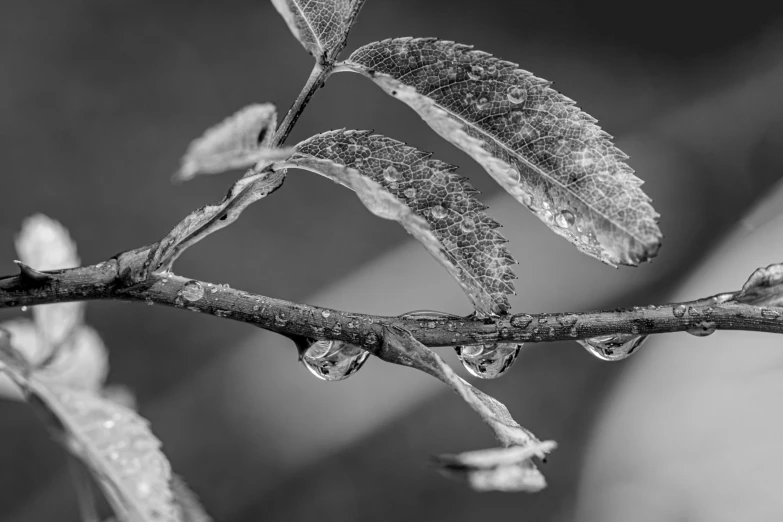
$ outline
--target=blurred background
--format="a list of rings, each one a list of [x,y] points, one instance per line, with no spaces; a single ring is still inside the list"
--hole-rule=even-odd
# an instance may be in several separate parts
[[[291,341],[241,324],[172,309],[100,301],[88,306],[88,320],[103,336],[111,354],[110,382],[130,385],[172,463],[218,521],[285,520],[471,520],[507,517],[530,521],[608,520],[779,520],[783,429],[774,400],[783,389],[783,342],[770,336],[719,333],[705,340],[675,333],[651,341],[639,355],[619,365],[595,361],[576,343],[529,345],[506,378],[477,384],[506,404],[522,426],[561,445],[543,467],[550,487],[535,495],[476,494],[439,476],[427,464],[429,455],[492,446],[492,434],[463,403],[430,377],[372,360],[352,379],[334,384],[317,381],[299,364]],[[514,311],[570,311],[656,303],[738,289],[754,268],[783,260],[782,196],[757,207],[761,197],[776,193],[783,160],[783,12],[750,3],[722,11],[698,2],[545,2],[368,0],[349,41],[348,51],[370,41],[397,36],[433,36],[475,45],[547,79],[600,121],[627,154],[661,215],[665,244],[654,264],[616,271],[580,254],[502,192],[469,158],[441,140],[412,112],[357,75],[335,75],[315,96],[291,136],[291,143],[332,128],[374,129],[462,166],[503,230],[519,263]],[[189,141],[247,103],[272,101],[283,114],[308,76],[312,61],[267,1],[2,0],[0,8],[0,156],[6,181],[0,213],[0,273],[14,273],[13,238],[25,216],[41,211],[68,226],[85,264],[98,262],[118,252],[157,241],[192,209],[220,200],[238,174],[203,177],[176,187],[168,181]],[[466,314],[471,311],[459,288],[396,223],[370,218],[353,193],[309,173],[291,170],[283,191],[248,209],[237,223],[191,248],[174,267],[179,274],[275,297],[355,311],[392,315],[423,308]],[[24,403],[0,401],[0,519],[22,522],[79,519],[63,452]],[[448,361],[460,366],[451,350],[443,349]],[[4,310],[0,321],[22,314]]]

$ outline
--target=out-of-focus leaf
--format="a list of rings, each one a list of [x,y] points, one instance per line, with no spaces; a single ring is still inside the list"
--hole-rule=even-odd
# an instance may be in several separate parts
[[[43,336],[33,321],[26,318],[16,318],[0,324],[0,333],[3,342],[9,342],[12,350],[24,358],[31,369],[37,367],[50,357],[52,353],[52,347]],[[22,392],[9,375],[0,373],[0,397],[16,400],[25,400]]]
[[[482,212],[486,208],[473,196],[478,192],[454,172],[456,167],[431,158],[431,154],[420,151],[395,140],[366,131],[350,131],[338,130],[317,135],[297,145],[297,151],[284,165],[297,166],[318,172],[354,190],[371,210],[382,217],[399,221],[438,259],[463,287],[478,311],[485,314],[506,312],[509,308],[506,295],[514,292],[512,266],[515,262],[505,246],[506,240],[494,229],[500,225]],[[329,172],[324,171],[321,163],[312,160],[326,160],[357,171],[358,176],[340,168],[329,167]]]
[[[773,264],[763,268],[758,268],[749,278],[744,285],[741,291],[734,296],[737,302],[761,306],[766,306],[783,307],[783,264]]]
[[[171,486],[174,497],[174,501],[178,508],[180,513],[180,520],[183,522],[212,522],[213,519],[207,514],[196,495],[179,475],[174,474],[172,477]]]
[[[85,325],[80,325],[73,333],[56,351],[50,360],[41,368],[35,372],[35,377],[48,384],[55,384],[69,387],[74,389],[97,392],[103,387],[109,370],[108,352],[100,336],[92,327]]]
[[[456,455],[446,454],[437,456],[434,460],[443,474],[451,478],[467,481],[470,486],[476,491],[534,492],[539,491],[547,485],[542,473],[532,464],[532,457],[544,453],[548,453],[557,446],[553,441],[535,443],[525,447],[515,446],[503,448],[494,448],[461,453]]]
[[[633,265],[655,256],[660,246],[661,234],[657,225],[658,216],[640,186],[642,182],[624,162],[627,157],[612,144],[611,137],[600,129],[593,118],[578,109],[572,101],[549,87],[549,83],[510,63],[463,45],[432,39],[403,38],[372,43],[358,49],[337,69],[357,72],[371,78],[388,93],[409,105],[439,134],[469,154],[484,167],[503,188],[531,210],[555,232],[569,240],[581,251],[612,265],[619,263]]]
[[[39,271],[54,270],[77,267],[80,263],[75,244],[65,227],[58,222],[42,214],[36,214],[23,221],[22,229],[16,239],[16,250],[22,262]],[[56,346],[63,342],[78,324],[82,324],[85,304],[80,302],[33,306],[31,312],[43,336],[51,346]]]
[[[191,213],[184,219],[154,248],[150,252],[142,273],[139,277],[144,280],[150,272],[169,270],[176,259],[182,252],[208,235],[234,222],[248,205],[270,194],[282,185],[285,178],[285,172],[266,169],[260,172],[238,180],[221,203],[203,207]]]
[[[200,137],[192,142],[181,161],[181,167],[173,178],[182,181],[203,173],[218,173],[232,169],[249,167],[260,161],[270,159],[281,159],[290,155],[290,151],[268,148],[276,130],[277,120],[277,113],[274,105],[267,103],[248,105],[220,123],[210,128]]]
[[[11,343],[11,335],[7,330],[0,328],[0,371],[5,371],[19,387],[21,378],[22,382],[27,379],[31,371],[30,365],[22,353],[14,348]]]
[[[309,53],[318,59],[332,59],[337,56],[344,47],[350,30],[365,0],[272,0],[273,4],[284,19],[293,34]]]
[[[472,386],[458,376],[438,355],[415,339],[410,332],[397,328],[384,327],[382,344],[376,355],[386,361],[418,369],[437,378],[451,387],[491,428],[503,446],[514,450],[474,454],[469,452],[465,457],[457,456],[443,457],[442,462],[460,463],[463,468],[471,467],[471,474],[463,473],[473,487],[484,490],[497,489],[507,491],[536,491],[545,486],[545,482],[532,461],[533,456],[543,457],[556,446],[553,442],[541,442],[534,435],[514,421],[507,409],[503,404]]]

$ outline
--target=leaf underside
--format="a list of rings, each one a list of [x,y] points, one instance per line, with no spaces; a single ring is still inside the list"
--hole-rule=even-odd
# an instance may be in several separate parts
[[[516,277],[510,266],[516,263],[505,246],[506,241],[496,229],[499,225],[484,213],[485,207],[473,196],[478,193],[464,178],[454,173],[456,167],[431,158],[431,154],[419,150],[387,137],[373,134],[369,131],[353,131],[337,130],[315,136],[297,145],[297,152],[285,164],[300,165],[307,157],[328,160],[356,170],[375,183],[423,220],[437,240],[435,247],[446,259],[451,266],[446,267],[460,283],[480,313],[493,315],[509,310],[507,295],[515,292],[512,280]]]
[[[341,51],[345,44],[346,38],[358,10],[363,2],[362,0],[271,0],[274,6],[285,20],[291,31],[309,53],[315,57],[333,58]]]
[[[661,233],[657,225],[658,216],[640,186],[642,182],[624,162],[628,157],[614,146],[609,135],[600,129],[593,118],[577,108],[573,101],[550,88],[550,84],[513,64],[467,46],[431,38],[399,38],[369,44],[356,50],[338,69],[357,72],[371,78],[389,93],[413,107],[437,132],[472,156],[513,196],[531,210],[555,232],[569,240],[581,251],[611,265],[620,264],[634,265],[655,256],[660,246]],[[442,115],[457,123],[460,130],[480,143],[481,148],[473,147],[437,119]]]
[[[768,306],[783,307],[783,264],[773,264],[763,268],[759,268],[755,271],[751,275],[744,285],[741,291],[737,293],[736,300],[741,303],[759,306]]]

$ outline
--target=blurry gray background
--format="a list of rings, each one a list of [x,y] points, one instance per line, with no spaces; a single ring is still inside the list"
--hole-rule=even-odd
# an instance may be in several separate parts
[[[335,75],[315,96],[291,137],[292,142],[331,128],[374,129],[457,164],[481,191],[520,261],[514,310],[537,312],[615,307],[664,300],[780,176],[783,162],[783,15],[748,4],[722,11],[698,2],[606,3],[419,0],[368,0],[350,37],[348,51],[372,40],[398,36],[434,36],[475,45],[551,81],[615,135],[663,217],[664,246],[654,264],[616,271],[581,255],[498,189],[476,164],[445,143],[411,112],[358,75]],[[543,438],[558,440],[560,447],[544,467],[550,487],[537,495],[474,494],[438,476],[427,464],[429,454],[491,446],[491,434],[459,400],[426,376],[371,360],[359,374],[343,383],[321,383],[298,365],[291,341],[241,324],[175,310],[120,303],[92,303],[87,315],[111,350],[111,381],[132,386],[175,468],[195,490],[216,520],[473,520],[512,515],[517,520],[573,520],[584,461],[591,459],[589,434],[609,392],[632,364],[600,364],[575,343],[530,346],[505,379],[478,384],[507,404],[517,420]],[[0,209],[0,272],[13,273],[13,238],[23,218],[39,210],[63,223],[77,241],[83,263],[95,263],[123,250],[155,242],[192,209],[221,199],[237,175],[207,176],[177,187],[168,182],[189,140],[247,103],[271,101],[284,113],[309,73],[311,61],[268,1],[3,0],[0,6],[0,150],[6,188]],[[396,224],[370,217],[351,192],[308,173],[292,170],[283,190],[247,210],[238,222],[191,249],[174,267],[179,274],[281,298],[358,311],[393,314],[426,307],[467,315],[470,305],[444,272]],[[0,520],[34,521],[78,519],[63,454],[25,405],[0,401]],[[735,274],[714,292],[739,287],[750,271]],[[750,269],[778,260],[761,257]]]

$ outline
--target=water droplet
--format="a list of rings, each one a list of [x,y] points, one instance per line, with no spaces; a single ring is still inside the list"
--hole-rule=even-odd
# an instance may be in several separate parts
[[[702,315],[699,313],[699,311],[692,307],[688,307],[688,312],[690,316],[698,316]]]
[[[468,72],[468,76],[470,79],[475,81],[480,79],[484,72],[484,68],[478,65],[473,65]]]
[[[553,212],[549,210],[544,210],[541,215],[544,221],[548,224],[552,224],[554,221],[554,216]]]
[[[328,318],[331,314],[328,310],[323,310],[321,313],[322,317],[324,318]]]
[[[573,213],[567,210],[563,210],[557,215],[555,219],[558,226],[562,228],[569,228],[574,225],[576,219]]]
[[[683,317],[686,311],[687,311],[687,307],[684,305],[679,305],[675,307],[674,307],[672,311],[674,316],[679,318]]]
[[[703,320],[696,324],[694,328],[687,330],[687,333],[698,337],[702,337],[710,335],[716,331],[716,322]]]
[[[488,107],[490,104],[487,98],[483,97],[477,101],[477,102],[475,106],[477,110],[482,110]]]
[[[204,296],[204,290],[202,284],[198,281],[193,280],[186,282],[182,289],[182,297],[186,300],[192,302],[196,301],[200,299]]]
[[[578,319],[578,316],[573,314],[562,315],[557,317],[558,323],[565,327],[571,327],[575,325]]]
[[[648,337],[645,335],[617,334],[602,336],[576,341],[583,346],[590,353],[601,360],[613,362],[621,360],[626,358],[633,354],[644,342]]]
[[[527,93],[525,89],[515,86],[510,88],[507,94],[507,98],[511,103],[515,104],[519,104],[524,103],[527,97]]]
[[[761,312],[762,317],[773,320],[777,319],[780,317],[780,313],[774,310],[768,309],[762,309]]]
[[[27,312],[28,310],[28,306],[22,306],[21,309],[22,312]]]
[[[342,327],[341,323],[337,322],[332,326],[332,331],[334,335],[340,335],[342,332]]]
[[[446,209],[444,209],[444,207],[440,205],[436,205],[432,207],[431,207],[430,211],[433,218],[438,219],[442,219],[446,217],[447,213]]]
[[[462,222],[461,227],[464,232],[468,233],[472,232],[476,229],[476,225],[475,221],[471,218],[469,217],[465,217]]]
[[[415,197],[416,195],[416,189],[410,187],[404,190],[404,194],[407,198],[411,199]]]
[[[340,341],[320,340],[310,345],[302,356],[302,362],[311,373],[320,379],[327,381],[337,381],[345,379],[360,369],[368,358],[369,352],[357,346]]]
[[[278,326],[284,326],[287,322],[288,321],[285,313],[280,312],[275,315],[275,324]]]
[[[390,182],[399,181],[401,177],[400,173],[395,167],[390,166],[383,170],[383,175],[386,180]]]
[[[215,293],[218,291],[218,287],[211,287],[210,290],[210,292],[214,294]]]
[[[491,379],[499,377],[509,369],[516,359],[522,346],[520,343],[498,343],[491,345],[481,345],[455,346],[455,350],[460,360],[467,371],[473,376],[485,379]]]
[[[527,314],[518,314],[511,317],[510,321],[511,325],[518,328],[524,328],[528,326],[532,321],[533,317]]]

